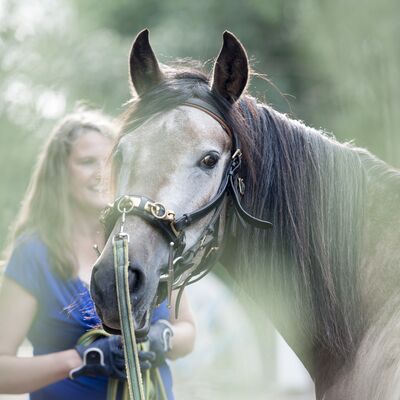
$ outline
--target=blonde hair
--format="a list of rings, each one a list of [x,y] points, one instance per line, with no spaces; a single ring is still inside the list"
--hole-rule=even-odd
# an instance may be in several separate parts
[[[118,130],[115,122],[98,110],[91,110],[81,107],[65,117],[55,126],[38,158],[37,162],[10,236],[9,244],[6,249],[6,259],[10,256],[17,238],[26,233],[37,233],[48,248],[50,257],[56,271],[65,279],[76,275],[76,261],[71,241],[72,233],[72,214],[69,192],[69,177],[67,167],[67,161],[74,141],[83,134],[93,130],[108,138],[113,139],[116,135]]]

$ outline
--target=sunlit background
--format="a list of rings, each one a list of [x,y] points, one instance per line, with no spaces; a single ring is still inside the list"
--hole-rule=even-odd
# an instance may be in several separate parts
[[[57,119],[70,111],[79,99],[117,116],[129,97],[127,58],[131,42],[137,32],[145,27],[150,29],[152,45],[162,62],[167,63],[179,58],[200,59],[209,70],[221,44],[222,32],[227,29],[236,34],[247,48],[254,71],[268,77],[272,84],[254,76],[249,88],[251,93],[276,108],[315,127],[333,132],[340,141],[353,140],[394,166],[400,167],[400,45],[400,3],[396,0],[247,0],[160,1],[152,0],[140,1],[116,0],[105,2],[93,0],[0,0],[0,247],[4,246],[8,228],[23,196],[38,150]],[[196,352],[175,365],[177,399],[211,399],[258,398],[274,398],[311,399],[312,388],[305,372],[259,311],[233,288],[229,290],[215,276],[191,289],[190,295],[198,317],[200,332]],[[208,288],[209,297],[204,299],[204,287]]]

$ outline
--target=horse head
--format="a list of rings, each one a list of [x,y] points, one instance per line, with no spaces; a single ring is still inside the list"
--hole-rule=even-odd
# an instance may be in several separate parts
[[[229,187],[235,197],[240,196],[231,186],[238,186],[234,172],[239,168],[241,153],[237,137],[230,129],[229,118],[230,112],[245,89],[248,78],[248,59],[244,48],[235,36],[228,32],[224,33],[222,48],[215,63],[211,82],[204,75],[182,71],[174,71],[161,68],[150,45],[147,30],[140,33],[134,41],[130,55],[130,79],[137,98],[133,101],[126,126],[115,147],[113,162],[116,201],[106,212],[108,241],[92,272],[91,293],[105,328],[111,332],[118,331],[120,327],[115,283],[112,239],[120,229],[124,217],[123,229],[129,236],[129,278],[130,294],[137,334],[146,333],[152,306],[166,297],[168,285],[182,286],[194,275],[198,275],[197,266],[211,263],[210,253],[217,252],[224,230],[227,199],[225,195]]]

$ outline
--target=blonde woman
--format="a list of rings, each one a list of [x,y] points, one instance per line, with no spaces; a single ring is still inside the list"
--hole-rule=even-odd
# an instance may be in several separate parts
[[[116,129],[112,121],[100,112],[91,110],[79,110],[61,120],[51,134],[40,156],[14,227],[13,235],[9,247],[0,299],[0,393],[31,393],[30,398],[34,400],[63,399],[105,399],[108,377],[124,379],[124,361],[120,336],[112,336],[98,340],[91,345],[100,349],[104,356],[105,368],[92,370],[81,367],[84,348],[76,345],[78,338],[87,331],[101,324],[95,312],[88,290],[92,266],[97,257],[92,244],[97,244],[101,250],[104,245],[104,233],[99,221],[99,213],[109,200],[102,177],[112,148],[113,139]],[[149,334],[152,353],[142,355],[142,366],[150,367],[155,358],[166,371],[162,372],[169,399],[173,398],[170,372],[165,363],[165,357],[175,358],[187,354],[193,347],[195,332],[194,323],[190,309],[185,299],[181,319],[173,321],[172,325],[165,322],[170,317],[165,307],[155,311],[155,317]],[[16,357],[17,349],[26,336],[33,345],[34,356],[30,358]],[[164,330],[173,335],[172,348],[161,341],[168,336]],[[67,379],[72,370],[78,371],[74,380]]]

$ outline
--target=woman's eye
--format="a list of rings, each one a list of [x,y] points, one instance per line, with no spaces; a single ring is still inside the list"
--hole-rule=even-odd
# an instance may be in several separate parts
[[[82,165],[91,165],[95,163],[96,163],[96,159],[89,157],[87,158],[83,158],[79,160],[79,163]]]
[[[210,153],[205,156],[204,156],[200,162],[201,167],[208,169],[213,169],[219,160],[219,155],[216,153]]]

